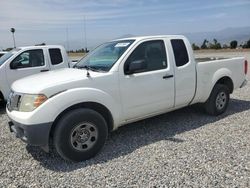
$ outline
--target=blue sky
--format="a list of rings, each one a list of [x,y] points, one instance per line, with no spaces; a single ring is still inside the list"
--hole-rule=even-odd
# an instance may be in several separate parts
[[[221,30],[230,27],[241,27],[250,26],[250,0],[195,0],[178,0],[174,1],[166,0],[86,0],[1,0],[0,13],[0,49],[13,46],[10,30],[11,27],[16,28],[16,40],[18,46],[31,45],[44,42],[48,44],[62,44],[67,46],[67,30],[68,32],[69,49],[75,49],[85,46],[84,33],[84,16],[86,19],[87,41],[90,48],[102,42],[128,34],[139,35],[174,34],[215,31]]]

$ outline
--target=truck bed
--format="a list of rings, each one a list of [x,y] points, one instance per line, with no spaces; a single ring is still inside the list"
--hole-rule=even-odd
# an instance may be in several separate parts
[[[198,58],[196,59],[197,65],[196,64],[197,74],[197,86],[196,95],[193,101],[193,103],[198,102],[205,102],[209,96],[216,81],[220,79],[224,75],[229,75],[229,76],[232,80],[233,84],[233,88],[235,89],[239,88],[244,81],[245,80],[244,67],[244,62],[245,58],[243,57],[237,57],[235,58],[218,58],[215,60],[211,60],[211,58]]]
[[[229,59],[231,58],[217,57],[197,57],[199,58],[195,58],[195,61],[198,63],[210,61],[219,60]]]

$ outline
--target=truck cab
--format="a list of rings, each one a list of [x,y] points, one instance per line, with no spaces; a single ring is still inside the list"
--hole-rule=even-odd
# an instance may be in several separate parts
[[[69,60],[67,54],[65,50],[62,46],[54,45],[49,45],[47,46],[34,46],[22,47],[16,48],[9,52],[4,54],[0,59],[0,95],[2,100],[6,100],[10,92],[11,84],[15,81],[21,78],[35,74],[48,71],[62,68],[69,67]]]

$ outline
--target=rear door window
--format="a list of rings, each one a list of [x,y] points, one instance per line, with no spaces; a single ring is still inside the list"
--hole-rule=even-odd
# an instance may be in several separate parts
[[[188,63],[189,61],[189,57],[187,51],[186,46],[183,40],[181,39],[172,39],[171,42],[174,54],[176,65],[178,67],[182,66]]]
[[[61,50],[57,48],[51,48],[53,49],[49,49],[49,56],[50,54],[51,64],[53,65],[57,65],[63,62],[62,53],[61,55]]]

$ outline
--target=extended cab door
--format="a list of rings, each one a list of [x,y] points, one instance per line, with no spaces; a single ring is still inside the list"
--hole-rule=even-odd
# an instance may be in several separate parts
[[[6,75],[9,85],[11,85],[14,81],[27,76],[39,73],[44,71],[49,70],[49,66],[44,55],[44,50],[42,49],[35,49],[31,50],[27,50],[21,53],[6,66]]]
[[[165,111],[170,108],[173,108],[174,104],[174,97],[175,91],[174,84],[173,69],[169,63],[169,59],[166,52],[166,46],[164,40],[151,40],[143,41],[136,45],[133,51],[127,57],[125,61],[120,65],[119,70],[120,87],[122,104],[123,105],[124,121],[135,119],[160,112]],[[131,72],[131,69],[136,70]]]
[[[189,104],[192,100],[195,94],[196,86],[196,64],[193,57],[193,56],[194,55],[189,53],[193,51],[187,39],[183,38],[184,39],[170,39],[171,44],[173,52],[170,54],[173,54],[173,60],[175,67],[175,87],[176,91],[175,100],[175,106],[178,107],[185,106]]]
[[[51,70],[63,68],[69,67],[68,60],[64,55],[62,51],[62,49],[58,48],[49,48],[48,51],[48,55],[49,57]],[[65,55],[66,57],[66,54]]]

